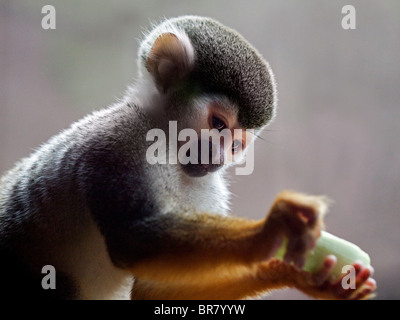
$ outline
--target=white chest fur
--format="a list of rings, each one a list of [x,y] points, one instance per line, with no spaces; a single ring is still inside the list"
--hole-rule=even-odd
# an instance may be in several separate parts
[[[104,238],[98,228],[94,221],[91,218],[89,223],[85,223],[85,229],[81,235],[75,240],[65,245],[56,258],[61,269],[70,276],[71,276],[79,287],[79,299],[101,300],[120,299],[130,299],[130,294],[134,281],[132,274],[113,265],[108,253]]]

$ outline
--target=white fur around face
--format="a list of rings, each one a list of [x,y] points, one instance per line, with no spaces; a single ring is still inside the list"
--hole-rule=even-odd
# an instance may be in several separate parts
[[[222,173],[216,172],[201,178],[192,178],[185,176],[183,176],[181,188],[188,191],[183,193],[183,198],[182,200],[195,205],[198,212],[205,212],[223,215],[228,215],[230,210],[230,193],[227,187],[227,182]]]

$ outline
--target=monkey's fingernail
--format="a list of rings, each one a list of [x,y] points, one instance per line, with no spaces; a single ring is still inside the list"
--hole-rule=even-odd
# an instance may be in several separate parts
[[[372,266],[368,266],[366,267],[370,272],[370,276],[374,276],[373,275],[375,271],[373,267]]]

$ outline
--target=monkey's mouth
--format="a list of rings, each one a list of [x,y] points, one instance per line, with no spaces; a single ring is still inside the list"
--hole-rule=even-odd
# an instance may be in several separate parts
[[[181,166],[183,170],[188,176],[193,177],[202,177],[208,174],[208,173],[212,173],[216,171],[221,168],[224,164],[195,164],[190,163],[186,164],[181,164]]]
[[[186,156],[190,161],[187,163],[180,162],[183,170],[188,176],[193,177],[202,177],[208,174],[216,171],[222,167],[224,163],[224,154],[220,147],[215,145],[209,140],[201,140],[195,141],[194,148],[189,148],[186,152]],[[205,159],[202,158],[202,152],[206,154]],[[203,151],[202,146],[205,147]]]

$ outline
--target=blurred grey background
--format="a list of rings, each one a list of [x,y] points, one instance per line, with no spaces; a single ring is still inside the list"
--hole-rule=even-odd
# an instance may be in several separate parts
[[[263,140],[257,141],[255,171],[251,176],[233,176],[233,210],[235,215],[259,219],[264,216],[277,193],[284,188],[330,196],[335,202],[325,220],[328,231],[358,244],[371,255],[380,299],[400,299],[400,124],[400,1],[321,1],[317,0],[297,1],[222,1],[218,0],[194,1],[107,1],[0,0],[0,173],[6,172],[19,158],[27,155],[41,143],[90,111],[104,107],[121,97],[127,85],[133,82],[136,75],[136,53],[141,32],[150,26],[150,21],[186,14],[210,16],[237,30],[255,46],[269,62],[276,75],[279,93],[279,107],[277,119],[262,135]],[[356,10],[356,30],[345,30],[341,28],[342,6],[352,4]],[[56,8],[56,30],[43,30],[41,9],[48,3]],[[305,295],[293,290],[284,290],[267,295],[265,299],[307,299]]]

